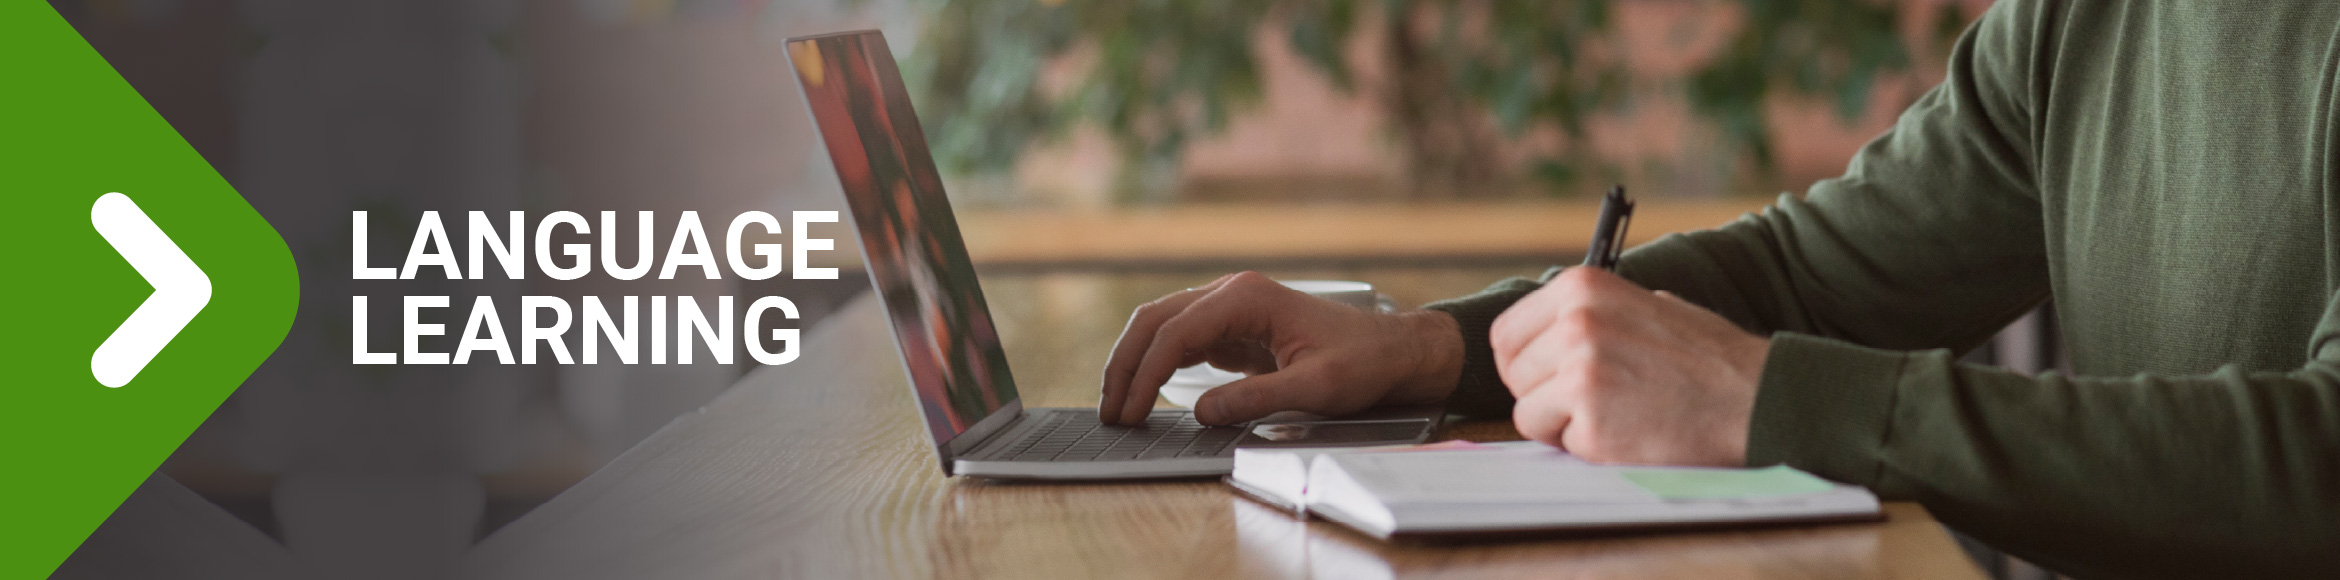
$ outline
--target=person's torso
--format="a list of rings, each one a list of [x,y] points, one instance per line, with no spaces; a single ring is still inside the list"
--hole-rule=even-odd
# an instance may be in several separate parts
[[[2067,4],[2045,39],[2034,94],[2037,156],[2051,278],[2075,372],[2080,374],[2201,373],[2231,362],[2246,370],[2288,370],[2305,363],[2309,339],[2335,286],[2334,222],[2332,209],[2335,69],[2340,66],[2340,2],[2151,2],[2116,0]]]

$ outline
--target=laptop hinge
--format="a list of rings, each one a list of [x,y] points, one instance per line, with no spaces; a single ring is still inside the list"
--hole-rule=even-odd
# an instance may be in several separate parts
[[[1007,433],[1015,432],[1020,425],[1032,416],[1030,412],[1020,410],[1011,420],[986,434],[964,450],[959,456],[975,453],[989,445],[994,440],[1005,437]]]
[[[1026,414],[1020,400],[1010,401],[970,427],[941,448],[946,464],[981,447],[1014,425],[1020,424]]]

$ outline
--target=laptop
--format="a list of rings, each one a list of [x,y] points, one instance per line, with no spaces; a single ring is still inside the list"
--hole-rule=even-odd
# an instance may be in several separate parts
[[[1022,404],[974,270],[895,61],[883,36],[875,30],[793,38],[786,42],[810,110],[834,165],[869,267],[868,274],[888,316],[912,389],[945,473],[1000,479],[1126,479],[1221,476],[1231,472],[1237,446],[1341,446],[1416,443],[1428,438],[1443,410],[1435,407],[1383,410],[1380,415],[1329,421],[1285,421],[1216,427],[1200,425],[1188,410],[1156,409],[1141,426],[1101,425],[1095,408],[1026,408]]]

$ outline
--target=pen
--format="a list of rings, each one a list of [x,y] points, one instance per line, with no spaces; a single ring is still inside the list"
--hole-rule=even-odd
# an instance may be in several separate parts
[[[1603,200],[1597,224],[1583,265],[1608,270],[1615,270],[1634,207],[1634,202],[1627,198],[1621,185],[1613,185],[1608,191]]]

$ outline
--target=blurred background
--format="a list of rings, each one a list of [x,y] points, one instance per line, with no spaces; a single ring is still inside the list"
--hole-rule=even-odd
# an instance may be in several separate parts
[[[55,0],[51,3],[288,239],[303,270],[304,296],[425,291],[369,288],[345,280],[349,210],[370,210],[392,225],[426,210],[697,210],[707,215],[843,208],[833,174],[803,107],[782,42],[792,35],[881,28],[899,57],[1022,383],[1093,381],[1089,374],[1016,362],[1044,350],[1104,350],[1131,305],[1236,270],[1371,281],[1409,307],[1581,256],[1599,191],[1620,182],[1643,201],[1632,240],[1716,225],[1833,174],[1941,76],[1949,45],[1988,0],[545,0],[313,2],[294,0]],[[451,506],[445,519],[389,527],[463,537],[373,558],[404,563],[358,576],[418,575],[571,485],[670,420],[721,394],[748,366],[504,368],[431,375],[406,367],[363,374],[338,361],[347,309],[306,300],[288,344],[160,472],[301,553],[384,549],[305,526],[302,511],[399,521],[407,507],[355,514],[315,506],[367,490],[347,476],[429,490],[419,503]],[[850,268],[839,281],[487,282],[432,289],[458,295],[785,295],[804,307],[807,325],[867,291],[850,231],[838,227],[839,249],[813,264]],[[2047,346],[2026,343],[2000,350],[2039,365]],[[385,263],[403,244],[377,240]]]
[[[907,72],[945,169],[969,179],[994,178],[960,193],[999,206],[1054,207],[1314,200],[1356,203],[1577,198],[1613,182],[1630,182],[1648,195],[1708,198],[1789,190],[1840,171],[1847,157],[1939,78],[1947,46],[1986,2],[1836,0],[1480,2],[1419,2],[1318,0],[1151,2],[977,0],[924,2]]]

